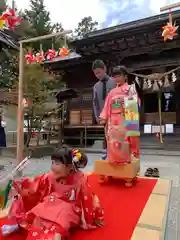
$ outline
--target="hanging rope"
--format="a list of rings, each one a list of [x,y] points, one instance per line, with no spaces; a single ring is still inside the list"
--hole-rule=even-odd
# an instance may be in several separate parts
[[[171,8],[170,10],[169,8],[169,24],[172,25],[173,25],[172,18]]]
[[[65,35],[64,40],[64,47],[67,47],[67,37]]]
[[[54,39],[52,39],[52,51],[54,48]]]

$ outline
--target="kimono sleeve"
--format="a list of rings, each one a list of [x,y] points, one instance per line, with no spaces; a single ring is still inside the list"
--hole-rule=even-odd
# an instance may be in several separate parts
[[[140,99],[136,90],[135,84],[134,84],[130,86],[129,93],[130,96],[137,96],[138,102],[138,107],[140,111],[141,102],[141,99]]]
[[[84,178],[81,189],[81,193],[82,209],[81,223],[81,227],[85,229],[91,229],[95,228],[99,226],[103,226],[104,222],[104,211],[102,207],[99,199],[97,195],[93,193],[91,188],[89,184],[88,183],[87,177],[84,177]]]
[[[24,178],[21,180],[16,180],[13,182],[13,186],[17,193],[23,197],[24,196],[37,195],[39,198],[40,196],[42,197],[47,194],[47,193],[49,189],[49,183],[48,179],[47,174],[43,174],[43,175],[38,176],[34,178]]]
[[[104,107],[100,115],[100,119],[107,120],[109,118],[110,114],[111,100],[111,91],[107,96],[105,102]]]
[[[19,219],[24,220],[27,212],[29,211],[40,202],[41,202],[48,193],[50,185],[48,182],[49,181],[47,175],[48,174],[44,174],[34,178],[34,179],[29,178],[25,178],[21,180],[17,180],[13,182],[14,194],[14,199],[11,206],[9,213],[9,215],[15,217],[15,218],[21,220]]]

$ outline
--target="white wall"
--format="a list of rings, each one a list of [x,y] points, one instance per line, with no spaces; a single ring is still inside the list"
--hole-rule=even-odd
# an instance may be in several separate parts
[[[5,131],[6,133],[6,141],[8,145],[10,145],[15,144],[16,140],[16,136],[17,136],[16,132],[17,128],[17,107],[13,106],[14,105],[11,105],[7,106],[3,106],[4,111],[2,112],[4,112],[3,117],[3,119],[6,123]],[[13,133],[14,132],[16,133]]]
[[[8,106],[4,106],[4,110],[3,119],[6,123],[6,132],[12,131],[16,131],[17,129],[17,107],[10,105]]]

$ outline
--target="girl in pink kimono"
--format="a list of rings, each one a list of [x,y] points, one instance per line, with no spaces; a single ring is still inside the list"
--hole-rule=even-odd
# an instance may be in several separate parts
[[[137,95],[136,89],[128,85],[127,80],[127,72],[125,66],[118,66],[113,69],[112,75],[116,82],[116,88],[112,89],[108,95],[105,102],[104,108],[100,115],[100,123],[106,124],[107,151],[108,156],[108,160],[113,163],[117,163],[126,164],[131,162],[132,156],[139,159],[139,137],[127,137],[126,133],[127,131],[125,125],[124,98],[128,96],[132,98],[133,95]]]

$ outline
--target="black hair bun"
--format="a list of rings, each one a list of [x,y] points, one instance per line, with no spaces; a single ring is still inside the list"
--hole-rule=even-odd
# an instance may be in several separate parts
[[[53,160],[59,162],[60,162],[65,165],[69,165],[73,164],[77,169],[79,168],[83,168],[87,165],[88,161],[86,154],[85,154],[78,149],[74,149],[70,148],[66,145],[63,145],[55,151],[51,156],[51,160]],[[76,156],[77,154],[78,158]]]
[[[65,145],[63,145],[55,151],[51,156],[51,160],[58,161],[56,162],[61,162],[62,164],[67,165],[72,164],[72,153],[71,149],[67,146]]]
[[[119,75],[123,75],[124,76],[128,75],[128,72],[126,67],[122,65],[121,65],[114,67],[112,70],[112,76]]]

